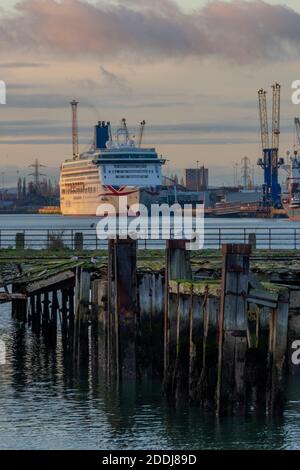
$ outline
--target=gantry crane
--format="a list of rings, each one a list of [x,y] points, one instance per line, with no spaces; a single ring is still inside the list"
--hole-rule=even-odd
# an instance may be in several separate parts
[[[272,131],[271,148],[270,145],[267,106],[267,92],[261,88],[258,92],[259,110],[261,137],[263,157],[258,160],[258,165],[264,169],[264,201],[265,205],[276,206],[280,205],[281,188],[278,182],[278,169],[284,164],[284,160],[282,158],[278,158],[280,130],[280,102],[281,86],[276,82],[272,87],[273,91],[272,114]]]

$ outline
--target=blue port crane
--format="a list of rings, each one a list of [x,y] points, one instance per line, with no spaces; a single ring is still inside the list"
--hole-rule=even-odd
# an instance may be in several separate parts
[[[258,165],[264,169],[264,182],[263,187],[264,201],[264,205],[267,206],[277,207],[281,205],[281,188],[278,181],[278,169],[284,164],[284,160],[282,158],[278,158],[280,130],[280,108],[281,86],[276,82],[272,87],[273,92],[272,113],[272,131],[271,146],[270,143],[267,106],[267,92],[261,88],[258,92],[259,112],[263,158],[258,159]]]

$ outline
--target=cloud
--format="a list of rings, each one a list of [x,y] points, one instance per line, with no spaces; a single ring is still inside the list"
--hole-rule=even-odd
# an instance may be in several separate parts
[[[100,72],[104,82],[111,90],[111,88],[115,88],[123,91],[124,92],[131,92],[131,89],[129,84],[127,80],[123,77],[114,73],[106,68],[102,65],[100,65]]]
[[[25,68],[29,68],[46,67],[49,65],[44,63],[23,62],[1,62],[0,64],[0,68],[3,69],[8,69]]]
[[[184,13],[172,0],[130,0],[120,3],[109,3],[103,0],[94,5],[82,0],[20,0],[16,6],[16,13],[3,15],[0,19],[0,52],[5,53],[10,50],[44,54],[46,50],[50,54],[72,57],[77,56],[100,58],[120,59],[137,63],[173,58],[180,59],[190,56],[201,58],[217,56],[241,64],[263,61],[279,60],[300,57],[300,50],[298,46],[300,39],[300,14],[283,5],[270,5],[261,0],[234,0],[230,3],[216,0],[211,1],[204,7],[191,13]],[[110,72],[104,69],[103,73]]]

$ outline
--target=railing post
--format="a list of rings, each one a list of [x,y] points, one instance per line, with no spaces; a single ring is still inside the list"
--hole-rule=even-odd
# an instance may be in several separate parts
[[[17,250],[24,250],[25,246],[25,237],[24,233],[16,233],[15,242],[16,251]]]
[[[76,251],[83,251],[84,246],[84,242],[83,233],[81,232],[76,232],[74,238],[74,247]]]

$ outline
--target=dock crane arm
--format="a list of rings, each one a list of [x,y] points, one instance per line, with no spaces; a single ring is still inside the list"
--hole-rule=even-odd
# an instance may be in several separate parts
[[[261,134],[262,148],[263,152],[264,150],[269,148],[269,136],[268,123],[267,106],[267,102],[266,97],[267,93],[265,90],[261,89],[258,92],[259,106],[260,126]]]
[[[272,149],[276,149],[278,153],[279,146],[280,126],[280,102],[281,86],[277,83],[276,83],[272,86],[273,90],[273,97],[272,118]]]

